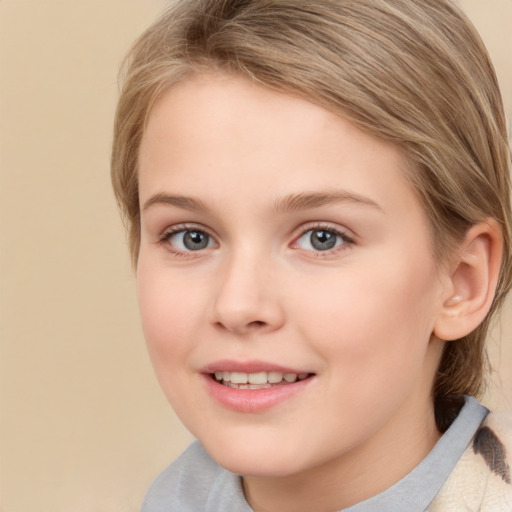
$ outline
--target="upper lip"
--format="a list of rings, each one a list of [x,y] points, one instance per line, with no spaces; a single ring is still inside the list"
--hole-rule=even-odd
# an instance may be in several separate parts
[[[226,360],[219,360],[208,364],[201,369],[201,372],[211,374],[221,371],[234,372],[248,373],[271,372],[292,373],[298,374],[303,373],[311,373],[306,370],[288,367],[278,364],[257,360],[238,361],[225,359]]]

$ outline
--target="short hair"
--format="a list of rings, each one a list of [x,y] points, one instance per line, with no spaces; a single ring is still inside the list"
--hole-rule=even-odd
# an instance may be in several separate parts
[[[450,404],[464,394],[481,395],[489,368],[484,342],[492,316],[501,305],[512,281],[511,251],[510,158],[504,111],[496,76],[487,51],[473,25],[452,0],[177,0],[137,41],[126,58],[122,72],[122,88],[115,120],[112,160],[112,178],[115,194],[128,230],[132,261],[136,264],[140,241],[140,211],[137,173],[139,149],[149,113],[159,97],[173,85],[196,73],[211,69],[242,76],[270,89],[298,95],[347,119],[367,133],[398,146],[407,162],[406,176],[423,204],[431,226],[433,253],[442,262],[471,226],[492,217],[500,224],[504,239],[503,259],[497,289],[490,313],[479,327],[462,339],[446,343],[433,387],[437,426],[443,431],[450,421]]]

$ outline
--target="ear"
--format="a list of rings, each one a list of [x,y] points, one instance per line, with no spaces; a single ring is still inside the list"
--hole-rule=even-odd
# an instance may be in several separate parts
[[[434,335],[439,339],[448,341],[458,339],[472,332],[484,319],[489,311],[494,298],[501,264],[503,240],[501,229],[498,223],[492,218],[475,225],[469,229],[454,258],[448,271],[450,285],[446,288],[448,292],[434,326]]]

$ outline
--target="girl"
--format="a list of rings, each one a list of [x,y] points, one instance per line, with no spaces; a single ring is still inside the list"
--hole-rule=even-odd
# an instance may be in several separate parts
[[[510,434],[505,423],[477,402],[486,375],[485,335],[511,284],[510,160],[503,109],[492,65],[475,30],[451,0],[185,0],[176,2],[137,42],[128,57],[115,125],[112,171],[114,188],[129,231],[143,327],[152,361],[164,392],[181,419],[198,440],[156,480],[144,501],[143,512],[262,511],[506,511],[511,509]]]

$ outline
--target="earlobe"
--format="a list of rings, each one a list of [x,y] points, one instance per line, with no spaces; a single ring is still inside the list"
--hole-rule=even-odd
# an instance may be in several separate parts
[[[459,339],[473,331],[485,318],[493,302],[500,269],[503,243],[501,230],[497,222],[493,219],[489,219],[484,222],[479,223],[469,229],[457,253],[450,272],[450,295],[445,300],[435,324],[433,334],[439,339],[448,341]]]

